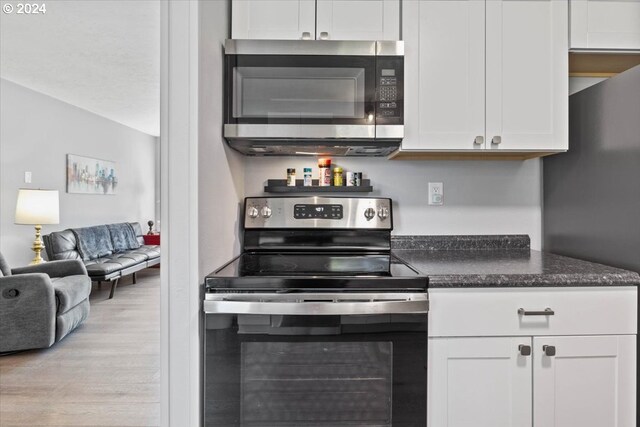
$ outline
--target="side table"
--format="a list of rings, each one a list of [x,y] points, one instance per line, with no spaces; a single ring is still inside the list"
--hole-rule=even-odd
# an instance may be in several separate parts
[[[160,234],[147,234],[143,235],[144,244],[147,245],[160,245]],[[160,268],[160,264],[156,264],[150,268]]]
[[[156,234],[148,235],[150,234],[145,234],[144,236],[143,234],[144,244],[147,245],[160,245],[160,234]]]

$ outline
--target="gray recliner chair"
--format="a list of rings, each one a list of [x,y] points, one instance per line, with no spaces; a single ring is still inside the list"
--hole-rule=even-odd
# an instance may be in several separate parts
[[[11,269],[0,252],[0,353],[47,347],[59,341],[81,324],[88,316],[90,311],[89,296],[91,289],[91,282],[84,264],[79,260],[69,260],[53,261],[42,264]]]

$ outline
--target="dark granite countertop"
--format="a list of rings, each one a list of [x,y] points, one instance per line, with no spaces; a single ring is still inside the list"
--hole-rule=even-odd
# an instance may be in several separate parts
[[[430,277],[429,288],[482,287],[527,287],[590,286],[640,286],[640,277],[638,273],[573,258],[528,249],[528,236],[440,236],[436,238],[429,236],[402,236],[394,239],[393,253],[420,272]],[[437,242],[447,242],[443,246]],[[522,244],[526,237],[526,245]]]

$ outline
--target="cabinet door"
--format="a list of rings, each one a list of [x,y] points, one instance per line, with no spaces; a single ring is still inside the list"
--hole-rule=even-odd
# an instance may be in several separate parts
[[[486,110],[487,148],[494,150],[515,150],[560,151],[568,149],[568,0],[487,0],[486,63],[486,91],[487,97]]]
[[[317,0],[317,26],[316,39],[345,40],[400,40],[400,0]]]
[[[636,337],[632,335],[619,336],[543,337],[534,337],[534,413],[535,427],[630,427],[635,426],[636,364]],[[546,355],[542,348],[546,345],[553,346],[556,355]]]
[[[315,0],[232,0],[232,39],[302,39],[304,33],[308,33],[309,38],[313,39],[315,34]]]
[[[526,427],[532,425],[531,392],[532,357],[520,355],[519,345],[531,345],[531,337],[501,337],[497,338],[429,338],[428,395],[428,426],[433,427]]]
[[[485,122],[485,2],[481,0],[404,0],[403,5],[403,37],[405,41],[405,135],[402,145],[402,150],[471,150],[484,148]]]
[[[570,43],[572,49],[640,49],[640,0],[623,0],[619,1],[595,0],[570,0],[570,18],[571,26]]]

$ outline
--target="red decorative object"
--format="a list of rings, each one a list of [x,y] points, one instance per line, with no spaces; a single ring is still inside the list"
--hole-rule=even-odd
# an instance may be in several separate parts
[[[143,235],[143,237],[145,245],[160,245],[160,234],[153,234],[149,235]]]

